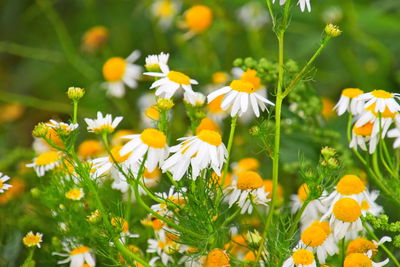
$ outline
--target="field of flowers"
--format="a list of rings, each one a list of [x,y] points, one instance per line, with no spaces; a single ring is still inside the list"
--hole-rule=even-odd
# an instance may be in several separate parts
[[[400,266],[400,92],[400,2],[391,0],[114,0],[4,0],[0,5],[0,267],[182,266],[187,267],[270,266],[297,267],[359,267]]]

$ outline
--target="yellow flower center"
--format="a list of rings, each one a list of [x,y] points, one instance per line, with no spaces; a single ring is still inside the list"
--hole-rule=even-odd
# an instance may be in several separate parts
[[[365,110],[370,111],[374,114],[375,117],[379,118],[379,113],[380,113],[381,117],[384,118],[393,118],[399,113],[395,112],[391,112],[387,106],[386,106],[384,111],[383,112],[376,113],[375,110],[376,104],[374,103],[369,106],[370,107],[365,108]]]
[[[303,202],[307,199],[309,191],[307,184],[303,183],[305,184],[302,184],[299,188],[297,192],[297,194],[301,202]]]
[[[166,145],[166,137],[163,132],[160,131],[156,129],[150,128],[146,129],[145,129],[140,136],[141,139],[143,143],[153,148],[160,149],[165,147]]]
[[[211,250],[207,256],[206,261],[204,267],[226,267],[230,266],[230,261],[229,257],[222,249],[216,248],[212,250]]]
[[[190,77],[180,72],[174,71],[170,71],[167,75],[168,79],[171,80],[171,81],[181,85],[190,85]]]
[[[73,255],[71,256],[75,255],[82,254],[86,253],[90,251],[90,248],[85,246],[81,246],[79,247],[78,247],[74,249],[70,252],[70,255]]]
[[[108,32],[107,28],[106,28],[102,26],[95,26],[87,31],[84,35],[83,37],[83,41],[84,47],[90,50],[94,50],[94,49],[98,48],[105,43],[108,38],[109,33]]]
[[[272,197],[272,193],[273,183],[271,179],[268,179],[263,181],[264,191],[270,193],[267,195],[267,199],[271,199]],[[278,203],[282,202],[283,200],[283,190],[281,185],[279,184],[278,183],[277,191]]]
[[[355,222],[360,217],[361,213],[361,208],[359,204],[354,199],[350,198],[343,198],[339,200],[334,204],[333,213],[336,218],[344,222]]]
[[[215,98],[215,99],[208,103],[208,110],[212,113],[220,113],[225,111],[221,108],[221,106],[222,102],[224,97],[224,95],[221,95]]]
[[[167,0],[163,0],[156,11],[156,15],[162,18],[164,18],[169,17],[173,15],[175,10],[172,1]]]
[[[120,155],[120,150],[123,148],[122,144],[111,149],[111,153],[112,157],[110,155],[109,157],[109,161],[113,163],[115,159],[115,161],[118,163],[121,163],[127,160],[131,154],[131,152],[123,156]],[[114,160],[112,159],[114,158]]]
[[[73,189],[67,192],[66,195],[67,198],[73,200],[79,200],[82,196],[83,193],[81,189],[77,188],[76,188],[74,189]]]
[[[360,253],[353,253],[346,256],[344,263],[344,267],[373,267],[372,262],[367,255]]]
[[[198,134],[203,130],[212,130],[218,132],[219,132],[219,127],[217,123],[216,123],[212,120],[206,117],[207,118],[203,118],[200,123],[197,127],[196,130],[196,134]]]
[[[108,59],[104,65],[103,66],[103,75],[106,80],[110,82],[112,82],[121,81],[125,73],[127,62],[122,58],[118,57],[114,57],[109,59]]]
[[[188,28],[192,31],[196,33],[201,33],[205,31],[211,24],[212,23],[213,15],[211,9],[206,6],[202,5],[196,5],[186,11],[185,16],[185,21]]]
[[[155,105],[148,107],[145,111],[145,115],[149,118],[153,120],[159,120],[160,114],[158,110],[157,105]]]
[[[370,208],[370,207],[369,203],[365,200],[364,199],[361,203],[361,210],[369,210]]]
[[[248,157],[250,158],[246,158],[242,159],[238,162],[238,166],[240,170],[255,170],[259,169],[260,165],[259,161],[257,159]]]
[[[99,133],[104,132],[108,133],[112,133],[114,130],[114,129],[111,124],[105,124],[100,126],[96,128],[91,129],[94,131],[92,132]]]
[[[393,94],[390,93],[384,90],[375,90],[371,92],[372,95],[377,98],[382,98],[384,99],[393,98]]]
[[[348,246],[346,251],[347,255],[354,253],[366,253],[370,250],[372,250],[374,253],[377,249],[377,246],[371,241],[364,238],[358,238],[356,239],[351,241]]]
[[[238,174],[237,187],[238,188],[241,190],[251,190],[259,188],[263,186],[263,181],[260,175],[257,173],[253,171],[245,171]]]
[[[369,136],[371,135],[373,127],[373,125],[370,121],[362,126],[358,127],[354,126],[353,129],[354,134],[358,135],[359,136],[365,136],[363,137]]]
[[[211,145],[217,146],[221,145],[222,141],[221,135],[217,132],[212,130],[202,130],[201,132],[197,134],[197,137],[201,140]]]
[[[355,175],[344,175],[339,181],[336,187],[337,192],[343,195],[351,195],[358,194],[364,191],[366,188],[364,184],[360,178]]]
[[[308,246],[315,247],[319,246],[324,243],[324,242],[328,236],[328,235],[324,229],[317,224],[313,224],[307,228],[303,231],[301,235],[301,239],[304,243],[304,244]]]
[[[160,177],[160,170],[157,168],[153,170],[155,171],[149,172],[147,168],[145,168],[145,171],[143,175],[146,179],[156,179]]]
[[[30,233],[23,238],[23,242],[26,246],[30,247],[38,245],[41,241],[41,236]]]
[[[57,162],[59,160],[59,156],[57,152],[53,151],[49,151],[41,154],[36,158],[35,163],[38,166],[42,166]]]
[[[354,98],[364,93],[363,92],[363,91],[357,88],[347,88],[342,91],[342,95],[349,98]]]
[[[240,92],[248,93],[250,94],[255,92],[256,91],[252,83],[245,81],[239,80],[235,80],[231,82],[230,87],[234,90]]]
[[[292,254],[292,258],[293,260],[296,265],[300,264],[305,265],[311,265],[314,261],[314,257],[313,253],[307,250],[303,249],[299,249]]]
[[[89,140],[82,142],[79,146],[78,151],[78,155],[85,159],[88,158],[94,157],[101,153],[103,149],[103,148],[100,142],[96,140]]]
[[[217,72],[212,75],[212,83],[215,84],[222,84],[226,83],[229,77],[227,73],[225,72]]]
[[[252,69],[247,69],[242,75],[240,79],[241,80],[245,82],[248,82],[252,84],[255,89],[258,89],[262,87],[261,80],[257,75],[257,71]]]
[[[0,180],[0,189],[2,189],[4,185],[3,181]]]

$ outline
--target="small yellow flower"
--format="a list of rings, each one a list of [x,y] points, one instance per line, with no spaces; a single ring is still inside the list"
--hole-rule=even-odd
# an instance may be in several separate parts
[[[195,5],[185,12],[185,20],[187,28],[191,31],[197,34],[199,34],[203,32],[210,27],[211,24],[213,19],[213,15],[211,10],[209,7],[202,5]]]
[[[101,48],[107,42],[109,35],[108,29],[106,27],[102,26],[95,26],[86,31],[82,39],[82,49],[86,51],[91,53],[95,52]]]
[[[325,32],[328,36],[335,37],[339,36],[342,32],[337,25],[329,24],[325,26]]]
[[[28,247],[32,247],[36,246],[39,248],[41,247],[40,243],[42,242],[42,238],[43,234],[42,233],[38,233],[34,234],[31,230],[22,240],[25,246],[26,245]]]
[[[73,189],[72,189],[65,194],[65,196],[69,199],[77,201],[82,199],[84,195],[84,193],[82,189],[80,188],[75,188]]]

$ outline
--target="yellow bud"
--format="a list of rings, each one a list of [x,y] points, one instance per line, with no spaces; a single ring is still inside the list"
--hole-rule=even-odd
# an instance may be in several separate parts
[[[168,110],[172,109],[173,105],[174,107],[174,103],[171,99],[159,98],[157,101],[157,105],[160,110]]]
[[[342,32],[337,25],[329,24],[327,24],[325,28],[325,32],[328,36],[335,37],[339,36]]]
[[[77,87],[70,87],[67,92],[68,98],[74,101],[76,101],[80,99],[84,96],[85,92],[85,90],[81,88]]]
[[[32,132],[32,135],[35,137],[41,138],[46,136],[48,132],[49,128],[45,123],[41,122],[42,123],[37,124],[34,128]]]

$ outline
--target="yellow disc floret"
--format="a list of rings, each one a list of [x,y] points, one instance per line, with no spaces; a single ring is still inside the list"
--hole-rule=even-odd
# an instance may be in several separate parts
[[[390,93],[384,90],[375,90],[371,92],[372,95],[377,98],[382,98],[384,99],[393,98],[393,94]]]
[[[242,190],[251,190],[259,188],[263,186],[263,181],[260,175],[257,173],[253,171],[244,171],[238,174],[237,187],[238,188]]]
[[[324,229],[317,224],[313,224],[307,228],[303,231],[301,235],[301,239],[305,245],[313,247],[316,247],[322,245],[325,241],[328,236],[328,235]]]
[[[190,77],[180,72],[174,71],[170,71],[167,75],[168,79],[171,80],[171,81],[181,85],[190,85]]]
[[[78,151],[78,155],[84,159],[96,157],[98,155],[103,151],[103,147],[101,143],[97,140],[86,140],[79,145]]]
[[[241,159],[238,163],[238,166],[240,170],[255,170],[259,169],[260,165],[260,162],[255,158],[254,158],[248,157],[250,158],[245,158]]]
[[[341,178],[337,184],[336,189],[336,191],[342,195],[350,195],[359,194],[365,190],[366,189],[365,185],[359,177],[355,175],[346,175]]]
[[[33,234],[33,232],[29,232],[23,239],[23,244],[27,246],[28,247],[38,246],[42,241],[42,235],[40,234]]]
[[[377,248],[377,246],[371,241],[364,238],[358,238],[356,239],[351,241],[348,245],[346,252],[348,255],[354,253],[363,253],[361,254],[367,253],[370,249],[372,252],[376,252]]]
[[[203,130],[212,130],[218,132],[219,132],[219,127],[217,123],[216,123],[212,120],[206,117],[207,118],[203,118],[200,123],[197,127],[196,130],[196,134],[198,134]]]
[[[240,80],[251,83],[255,89],[258,89],[262,87],[261,80],[257,75],[257,71],[252,69],[247,69],[242,75],[240,78]]]
[[[221,106],[222,102],[225,95],[221,95],[215,98],[215,99],[208,103],[208,110],[212,113],[221,113],[225,111],[221,108]]]
[[[66,198],[73,200],[80,200],[83,196],[84,193],[83,193],[82,189],[78,188],[73,188],[75,189],[72,189],[65,194]]]
[[[125,73],[127,63],[126,63],[125,59],[118,57],[115,57],[108,59],[104,65],[103,66],[103,75],[106,80],[110,82],[112,82],[121,81]]]
[[[201,132],[197,134],[197,137],[201,140],[209,144],[214,146],[218,146],[222,144],[222,140],[221,136],[218,132],[211,130],[202,130]]]
[[[346,256],[344,263],[344,267],[373,267],[371,259],[366,255],[361,253],[353,253]]]
[[[158,109],[157,105],[154,105],[149,107],[144,111],[146,112],[144,112],[147,117],[153,120],[159,120],[160,114],[159,110]]]
[[[165,147],[166,145],[166,137],[164,133],[156,129],[151,128],[147,128],[149,129],[145,129],[141,134],[140,137],[143,143],[153,148],[160,149]]]
[[[338,219],[344,222],[350,222],[348,223],[355,222],[360,217],[361,213],[361,208],[359,204],[354,199],[350,198],[342,198],[335,203],[333,209],[333,213],[337,219]]]
[[[245,81],[239,80],[235,80],[231,82],[230,87],[234,90],[239,92],[250,93],[248,94],[253,93],[256,91],[254,86],[252,83]]]
[[[354,98],[364,93],[363,92],[363,91],[357,88],[347,88],[342,91],[342,95],[349,98]]]
[[[45,152],[41,154],[36,158],[35,163],[38,166],[42,166],[57,162],[59,159],[59,155],[57,152],[53,151],[48,151],[50,152]]]
[[[172,1],[168,0],[163,0],[165,1],[162,1],[155,11],[156,15],[157,16],[163,18],[171,17],[175,12],[175,9],[173,4]]]
[[[211,250],[207,256],[206,259],[206,263],[205,261],[204,267],[229,267],[230,265],[230,261],[229,257],[222,249],[216,248],[212,250]]]
[[[314,261],[314,257],[313,253],[305,249],[299,249],[292,254],[292,258],[295,264],[297,265],[301,264],[302,265],[311,265]]]
[[[185,21],[188,28],[195,33],[201,33],[205,31],[211,24],[212,23],[213,15],[211,10],[209,7],[202,5],[195,5],[185,12]]]
[[[363,137],[369,136],[371,135],[373,127],[373,125],[370,121],[362,126],[358,127],[354,126],[353,129],[354,134],[360,136],[365,136]]]
[[[70,255],[74,255],[83,254],[89,252],[91,249],[88,247],[84,246],[80,246],[70,251]]]

